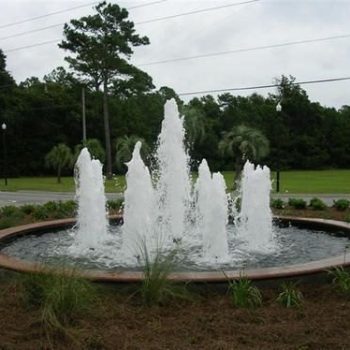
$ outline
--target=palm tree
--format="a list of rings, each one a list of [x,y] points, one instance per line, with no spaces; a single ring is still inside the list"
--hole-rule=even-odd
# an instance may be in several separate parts
[[[130,161],[133,153],[134,147],[137,141],[142,141],[141,155],[144,161],[150,153],[150,148],[144,139],[135,135],[128,136],[126,135],[117,139],[116,144],[116,161],[117,167],[119,171],[124,171],[125,169],[124,163]]]
[[[49,167],[53,168],[57,170],[57,183],[61,183],[61,175],[62,169],[63,169],[71,165],[72,157],[72,153],[69,147],[62,143],[60,143],[52,148],[50,152],[47,154],[45,158],[46,166]]]
[[[75,163],[79,155],[81,150],[85,147],[87,148],[92,157],[92,158],[97,159],[103,164],[105,160],[106,156],[105,150],[104,149],[101,144],[101,142],[97,139],[88,139],[82,144],[78,144],[80,145],[75,146],[74,155],[74,163]]]
[[[254,128],[243,125],[240,125],[235,127],[230,131],[224,134],[224,138],[219,142],[219,149],[221,153],[231,156],[235,158],[235,182],[239,179],[245,162],[249,159],[254,162],[260,161],[263,158],[269,154],[269,142],[262,132]]]

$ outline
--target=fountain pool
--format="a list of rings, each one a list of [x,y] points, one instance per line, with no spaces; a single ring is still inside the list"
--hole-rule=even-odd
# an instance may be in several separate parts
[[[118,225],[108,224],[103,182],[102,166],[98,161],[91,158],[87,149],[83,149],[78,159],[76,167],[77,199],[79,204],[77,222],[67,220],[4,230],[0,234],[0,266],[25,271],[36,269],[38,264],[51,265],[67,264],[83,269],[91,279],[128,281],[142,279],[142,256],[145,249],[152,258],[157,254],[176,253],[176,272],[170,277],[182,280],[225,280],[222,270],[230,277],[237,277],[243,271],[251,278],[267,278],[275,276],[310,273],[337,265],[349,263],[346,250],[350,225],[322,220],[282,218],[274,223],[269,205],[271,188],[270,171],[267,167],[254,166],[250,161],[245,164],[239,193],[234,197],[228,194],[223,176],[219,173],[212,174],[205,159],[200,163],[196,179],[192,178],[189,165],[190,161],[185,145],[185,131],[175,101],[171,100],[165,104],[164,117],[155,155],[155,162],[151,168],[146,167],[140,155],[141,143],[137,143],[128,167],[123,216],[118,219]],[[239,197],[241,205],[239,211],[236,204]]]

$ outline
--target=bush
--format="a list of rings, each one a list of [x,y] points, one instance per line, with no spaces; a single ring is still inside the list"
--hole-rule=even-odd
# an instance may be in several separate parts
[[[7,206],[5,206],[1,208],[0,207],[0,212],[1,216],[6,217],[16,216],[20,211],[18,207],[11,205]]]
[[[294,198],[289,198],[288,203],[288,205],[294,208],[295,209],[306,209],[307,205],[306,201],[302,199]]]
[[[350,202],[349,200],[345,199],[338,199],[333,201],[333,207],[340,211],[344,211],[349,208]]]
[[[5,206],[0,209],[0,229],[4,229],[10,227],[20,224],[24,216],[24,213],[18,207],[14,206]]]
[[[123,199],[118,199],[116,200],[108,200],[107,203],[107,208],[110,210],[118,210],[122,207],[123,203]]]
[[[277,300],[280,304],[288,308],[294,307],[298,307],[301,305],[303,297],[302,293],[297,289],[296,284],[297,283],[288,282],[290,283],[283,283],[281,287],[282,290],[280,294],[278,295]]]
[[[236,281],[232,281],[228,280],[229,284],[229,291],[231,299],[233,305],[237,307],[248,308],[254,308],[260,306],[262,303],[262,297],[260,292],[258,288],[252,285],[252,281],[249,280],[245,277],[240,277],[240,279]]]
[[[29,215],[33,214],[34,210],[35,212],[36,206],[32,204],[25,204],[20,207],[20,209],[25,215]]]
[[[312,198],[310,201],[309,206],[314,210],[325,210],[327,206],[326,205],[321,199],[317,198]]]
[[[49,213],[47,209],[43,204],[43,206],[39,205],[38,204],[35,208],[35,210],[32,214],[33,218],[37,220],[44,220],[48,218],[49,217]]]
[[[277,209],[283,209],[285,208],[285,204],[283,200],[279,198],[275,199],[272,199],[271,203],[271,207]]]

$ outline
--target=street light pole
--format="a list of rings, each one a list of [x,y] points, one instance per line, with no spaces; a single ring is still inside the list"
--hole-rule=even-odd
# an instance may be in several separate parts
[[[7,176],[7,156],[6,139],[6,132],[7,126],[4,122],[1,126],[1,127],[3,131],[3,154],[4,168],[3,172],[4,178],[4,183],[6,187],[8,183]]]
[[[280,191],[280,159],[279,161],[280,154],[280,150],[278,149],[278,156],[277,161],[276,178],[276,192],[279,193]],[[279,113],[282,111],[282,106],[280,102],[281,101],[279,101],[276,106],[276,112]],[[279,149],[280,146],[278,141],[278,147]]]

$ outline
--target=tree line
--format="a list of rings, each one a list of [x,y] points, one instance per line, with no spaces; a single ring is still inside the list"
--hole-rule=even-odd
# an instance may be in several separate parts
[[[206,158],[212,171],[239,169],[242,159],[250,158],[268,165],[273,169],[303,169],[346,168],[350,167],[350,105],[339,109],[323,106],[316,102],[311,102],[305,90],[295,83],[295,77],[283,76],[279,79],[277,92],[266,97],[255,93],[246,97],[225,93],[216,97],[209,95],[193,98],[185,104],[171,87],[155,88],[149,75],[130,64],[133,46],[149,44],[149,39],[137,34],[126,10],[116,5],[103,2],[96,7],[96,14],[72,21],[64,27],[65,39],[58,45],[69,53],[66,59],[70,66],[70,71],[59,66],[42,79],[31,77],[17,84],[6,68],[6,58],[0,48],[0,122],[7,124],[6,139],[8,155],[7,173],[12,176],[23,176],[51,174],[52,157],[47,156],[56,145],[64,144],[72,151],[72,160],[84,143],[88,143],[97,157],[105,164],[106,174],[123,173],[126,169],[124,163],[129,160],[135,142],[140,138],[144,143],[143,151],[146,163],[156,144],[163,115],[163,105],[167,99],[173,98],[177,100],[186,130],[186,140],[192,160],[191,166],[195,171],[202,158]],[[86,123],[87,141],[82,140],[82,107],[81,96],[84,87],[86,95]],[[1,142],[0,165],[4,171],[3,146]],[[71,165],[60,170],[65,174],[72,174]]]

